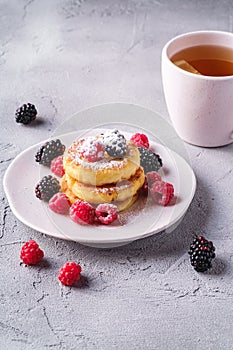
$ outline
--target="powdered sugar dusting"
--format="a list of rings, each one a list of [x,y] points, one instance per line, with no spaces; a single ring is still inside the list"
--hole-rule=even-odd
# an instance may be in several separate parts
[[[101,135],[97,135],[96,137],[92,136],[87,137],[87,138],[76,141],[71,145],[68,151],[69,156],[75,163],[80,165],[85,168],[92,169],[93,171],[97,171],[106,169],[117,168],[123,168],[127,163],[129,158],[133,157],[134,153],[133,145],[129,142],[127,145],[127,152],[124,158],[119,158],[115,159],[107,154],[104,150],[104,138],[105,134]],[[95,159],[95,155],[97,155],[97,160],[95,161],[92,160]],[[92,161],[89,161],[91,157]],[[99,146],[102,145],[102,147]]]

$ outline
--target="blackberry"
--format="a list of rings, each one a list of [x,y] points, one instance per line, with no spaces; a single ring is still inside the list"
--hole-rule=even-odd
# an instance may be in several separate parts
[[[51,197],[52,198],[54,194],[58,193],[60,189],[59,181],[54,177],[53,177],[50,175],[46,176],[44,176],[36,186],[35,191],[36,197],[40,199],[40,200],[49,201]]]
[[[59,156],[63,154],[65,149],[65,147],[58,138],[57,140],[52,140],[47,142],[42,146],[40,148],[36,154],[35,157],[36,162],[38,162],[38,163],[46,166],[50,166],[51,163],[54,158]]]
[[[26,103],[28,104],[24,104],[16,110],[15,114],[15,118],[17,123],[21,123],[25,125],[30,123],[34,120],[36,119],[37,111],[34,105],[30,103]]]
[[[140,165],[144,168],[144,172],[147,173],[153,171],[158,171],[162,166],[162,160],[158,154],[156,154],[150,150],[143,147],[138,147],[138,149],[140,153]]]
[[[200,236],[195,239],[191,245],[189,250],[190,260],[191,264],[197,272],[204,272],[211,268],[212,266],[211,262],[214,257],[215,259],[215,248],[212,242],[207,240],[202,236]]]
[[[103,135],[104,137],[104,141],[105,149],[109,156],[113,157],[114,158],[123,158],[126,154],[126,140],[124,136],[123,135],[119,133],[119,131],[115,129],[115,130],[108,132],[107,132]]]

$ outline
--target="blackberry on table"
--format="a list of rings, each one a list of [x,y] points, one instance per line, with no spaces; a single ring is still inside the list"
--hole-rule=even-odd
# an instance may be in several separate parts
[[[48,176],[44,176],[36,186],[35,191],[36,197],[40,199],[40,200],[49,201],[51,197],[52,198],[54,194],[58,193],[60,189],[60,185],[58,180],[54,177],[50,175],[46,175]]]
[[[30,123],[34,120],[35,120],[37,115],[37,111],[34,105],[30,103],[26,103],[28,104],[24,104],[16,110],[15,114],[15,118],[17,123],[21,123],[25,125],[29,124]]]
[[[204,272],[211,268],[212,266],[211,262],[215,257],[215,248],[212,242],[207,240],[202,236],[200,236],[195,239],[191,245],[189,250],[190,260],[191,264],[197,272]]]
[[[125,137],[121,134],[120,134],[118,130],[114,130],[110,132],[106,132],[104,135],[104,141],[105,149],[109,156],[110,156],[114,158],[123,158],[126,154],[126,141]]]
[[[152,171],[156,171],[157,172],[162,166],[162,160],[158,154],[156,154],[150,150],[143,147],[138,147],[138,149],[140,153],[140,165],[144,168],[144,172],[147,173]]]
[[[36,154],[35,157],[36,162],[38,162],[38,163],[46,166],[50,166],[51,163],[54,158],[59,156],[63,154],[65,150],[65,146],[63,145],[59,139],[55,139],[57,140],[52,140],[47,142],[42,146],[40,148]]]

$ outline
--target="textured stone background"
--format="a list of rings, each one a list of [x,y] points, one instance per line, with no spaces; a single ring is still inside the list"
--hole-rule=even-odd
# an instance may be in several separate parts
[[[170,234],[163,233],[117,249],[99,250],[48,237],[25,226],[15,218],[10,209],[1,184],[0,279],[0,349],[167,349],[233,349],[233,293],[232,190],[233,184],[232,169],[232,145],[217,149],[203,149],[186,145],[192,166],[198,178],[198,188],[193,202],[185,218],[177,229]],[[109,102],[135,103],[159,112],[168,119],[162,88],[160,70],[160,56],[162,47],[171,37],[190,30],[211,29],[233,31],[233,9],[232,0],[163,1],[149,0],[144,1],[84,0],[51,1],[43,0],[0,0],[0,109],[1,115],[0,164],[1,178],[13,158],[21,151],[37,142],[49,137],[62,121],[79,110],[98,104]],[[211,271],[205,274],[198,274],[190,268],[187,250],[193,234],[201,232],[214,241],[217,248],[217,258]],[[76,288],[63,288],[57,281],[57,269],[68,260],[80,261],[83,267],[83,279]],[[19,253],[21,245],[30,238],[36,239],[46,253],[46,260],[37,267],[20,266]],[[27,127],[17,125],[14,120],[14,111],[22,102],[36,103],[43,123]]]

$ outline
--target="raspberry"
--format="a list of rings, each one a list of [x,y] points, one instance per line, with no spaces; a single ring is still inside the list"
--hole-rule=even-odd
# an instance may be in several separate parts
[[[149,148],[149,142],[148,137],[144,134],[137,133],[133,135],[130,140],[136,144],[137,146],[141,146],[145,148]]]
[[[100,160],[103,159],[105,148],[102,142],[96,138],[92,137],[88,137],[83,143],[81,147],[80,154],[81,152],[82,157],[90,162],[95,162]]]
[[[196,238],[190,246],[190,251],[189,249],[190,260],[191,264],[197,272],[202,272],[206,271],[210,268],[212,267],[211,261],[215,258],[215,247],[214,247],[212,242],[207,240],[202,236]]]
[[[145,180],[141,188],[141,191],[142,195],[147,197],[148,193],[148,182],[146,177]]]
[[[104,204],[99,204],[96,209],[95,212],[97,218],[100,223],[107,225],[111,223],[117,219],[118,215],[118,209],[116,205],[106,203]]]
[[[49,201],[49,208],[56,213],[65,215],[69,213],[70,205],[69,199],[67,197],[64,193],[56,193]]]
[[[63,154],[65,150],[65,147],[59,139],[55,139],[57,140],[52,140],[47,142],[42,146],[40,148],[36,154],[35,157],[36,162],[38,162],[38,163],[46,166],[50,166],[51,162],[54,158],[59,156]]]
[[[95,219],[95,210],[88,202],[81,200],[79,200],[72,204],[72,205],[70,208],[70,216],[73,221],[80,224],[84,225],[89,224],[93,224]]]
[[[162,161],[159,155],[157,154],[156,154],[150,150],[143,147],[138,147],[138,149],[140,153],[140,163],[143,168],[144,168],[144,172],[147,173],[153,171],[158,171],[162,166]]]
[[[150,171],[152,172],[148,172],[146,175],[147,180],[148,182],[148,186],[150,187],[152,186],[154,182],[159,181],[163,180],[162,179],[160,175],[156,172],[154,171]]]
[[[150,193],[152,197],[153,200],[161,205],[166,206],[174,196],[174,188],[172,184],[161,181],[155,181],[151,187],[150,188]]]
[[[61,155],[57,157],[52,160],[50,167],[51,172],[53,172],[56,176],[61,177],[65,174],[65,172],[63,166],[63,156]]]
[[[45,201],[49,201],[52,196],[60,190],[60,186],[58,180],[50,175],[46,175],[48,176],[44,176],[41,180],[36,186],[35,191],[36,197],[40,199]]]
[[[17,123],[21,123],[25,125],[29,124],[30,123],[34,120],[36,119],[37,111],[34,105],[30,103],[26,103],[28,104],[24,104],[16,110],[15,117]]]
[[[114,158],[123,158],[126,154],[126,141],[125,137],[121,134],[120,134],[118,130],[114,129],[116,130],[114,130],[107,132],[103,135],[104,139],[105,148],[108,155]]]
[[[24,244],[21,249],[20,256],[20,258],[25,264],[30,265],[34,265],[38,263],[42,260],[44,256],[44,252],[40,249],[38,244],[33,240],[30,240]]]
[[[74,284],[80,279],[81,275],[80,276],[81,270],[82,270],[80,265],[75,263],[76,262],[67,262],[61,267],[59,271],[58,278],[62,284],[67,286],[71,286]]]

